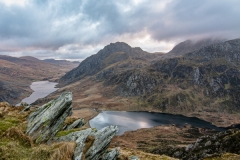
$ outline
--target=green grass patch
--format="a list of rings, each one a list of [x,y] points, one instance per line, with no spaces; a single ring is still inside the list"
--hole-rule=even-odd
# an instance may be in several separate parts
[[[74,128],[76,129],[66,130],[60,131],[56,134],[56,138],[57,137],[65,136],[73,132],[79,131],[84,129],[81,128]],[[83,128],[85,129],[87,128]]]
[[[4,118],[1,118],[0,121],[0,135],[6,131],[6,130],[10,128],[18,125],[21,121],[18,119],[14,117],[8,116],[4,116]]]

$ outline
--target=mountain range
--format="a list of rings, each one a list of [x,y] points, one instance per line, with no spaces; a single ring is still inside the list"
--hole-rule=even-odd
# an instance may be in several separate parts
[[[73,102],[74,108],[93,108],[107,110],[142,110],[178,114],[197,117],[209,121],[218,126],[226,126],[240,122],[238,114],[240,110],[239,106],[240,90],[240,39],[236,39],[222,42],[222,40],[206,40],[199,42],[194,42],[186,41],[177,45],[174,49],[165,55],[157,53],[154,54],[143,51],[140,47],[134,48],[123,42],[111,43],[95,54],[82,61],[79,66],[70,71],[60,78],[60,84],[61,88],[54,94],[36,103],[44,102],[53,96],[55,96],[67,90],[71,90],[76,98]],[[167,54],[171,54],[170,58],[167,58]]]

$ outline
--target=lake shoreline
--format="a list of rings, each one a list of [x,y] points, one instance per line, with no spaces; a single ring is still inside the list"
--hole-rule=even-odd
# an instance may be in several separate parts
[[[45,80],[47,81],[39,81],[31,82],[33,83],[29,86],[32,91],[33,91],[29,96],[24,98],[25,99],[22,99],[20,103],[16,104],[16,106],[19,106],[21,103],[26,102],[27,104],[31,104],[34,103],[37,99],[46,97],[47,96],[58,89],[59,88],[55,88],[58,83],[54,82],[52,82]]]
[[[196,117],[189,117],[182,115],[178,115],[166,113],[149,112],[141,111],[102,111],[98,113],[98,115],[93,118],[89,120],[89,125],[92,127],[99,129],[105,126],[110,125],[115,125],[119,126],[119,135],[120,135],[127,131],[134,131],[138,129],[145,128],[151,128],[157,126],[175,125],[176,126],[181,128],[187,125],[194,126],[192,127],[206,128],[213,129],[218,131],[222,131],[228,129],[224,127],[218,127],[214,125],[209,122],[202,120]],[[130,129],[125,129],[128,128]]]

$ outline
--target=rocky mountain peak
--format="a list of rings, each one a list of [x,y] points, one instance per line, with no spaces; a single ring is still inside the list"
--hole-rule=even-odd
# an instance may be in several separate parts
[[[123,52],[130,52],[131,48],[132,47],[127,44],[128,43],[121,42],[117,42],[115,43],[111,43],[103,48],[103,51],[116,52],[122,51]]]
[[[98,53],[93,55],[82,61],[78,67],[69,72],[60,79],[60,82],[67,84],[75,81],[78,80],[83,77],[96,74],[97,73],[103,69],[111,65],[112,64],[120,62],[125,60],[129,58],[130,57],[134,59],[138,58],[142,58],[147,59],[145,58],[151,57],[148,53],[144,51],[140,48],[139,47],[133,48],[127,44],[123,42],[117,42],[115,43],[111,43],[103,48]]]
[[[208,46],[214,44],[220,43],[226,41],[222,39],[216,39],[208,38],[204,38],[206,39],[194,40],[187,40],[180,43],[175,46],[172,50],[167,53],[167,55],[175,56],[179,56],[184,54],[187,53],[195,51],[203,47]]]

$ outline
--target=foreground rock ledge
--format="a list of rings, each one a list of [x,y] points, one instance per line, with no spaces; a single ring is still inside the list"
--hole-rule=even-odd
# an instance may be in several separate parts
[[[71,92],[67,92],[62,94],[62,95],[55,99],[42,106],[32,113],[29,116],[27,120],[28,122],[26,133],[27,134],[37,143],[45,142],[52,139],[61,128],[66,118],[67,117],[72,114],[72,94]]]
[[[64,127],[64,122],[68,116],[72,114],[72,92],[66,92],[57,98],[40,107],[29,115],[27,120],[28,122],[27,129],[26,133],[37,143],[41,143],[46,142],[50,143],[55,142],[72,142],[76,143],[76,147],[74,150],[74,159],[77,160],[85,159],[86,160],[96,160],[100,159],[113,160],[117,159],[120,153],[120,148],[110,149],[112,150],[107,150],[112,138],[115,136],[118,129],[116,126],[108,126],[100,130],[96,130],[95,128],[89,128],[84,130],[78,131],[73,131],[64,136],[58,137],[54,137],[60,130],[62,131]],[[81,127],[84,123],[83,119],[79,119],[72,124],[66,128],[69,132],[70,130],[76,127]]]
[[[118,130],[119,129],[115,126],[108,126],[98,131],[95,129],[89,128],[85,130],[75,132],[68,134],[68,135],[57,138],[55,138],[55,141],[60,142],[65,141],[70,142],[75,141],[77,145],[75,149],[74,155],[74,159],[77,160],[85,159],[86,160],[98,160],[103,154],[104,156],[102,157],[108,157],[109,160],[111,160],[116,159],[119,154],[120,154],[120,150],[118,149],[114,149],[114,151],[109,151],[111,152],[106,151],[106,150],[110,143],[112,138],[113,138]]]

